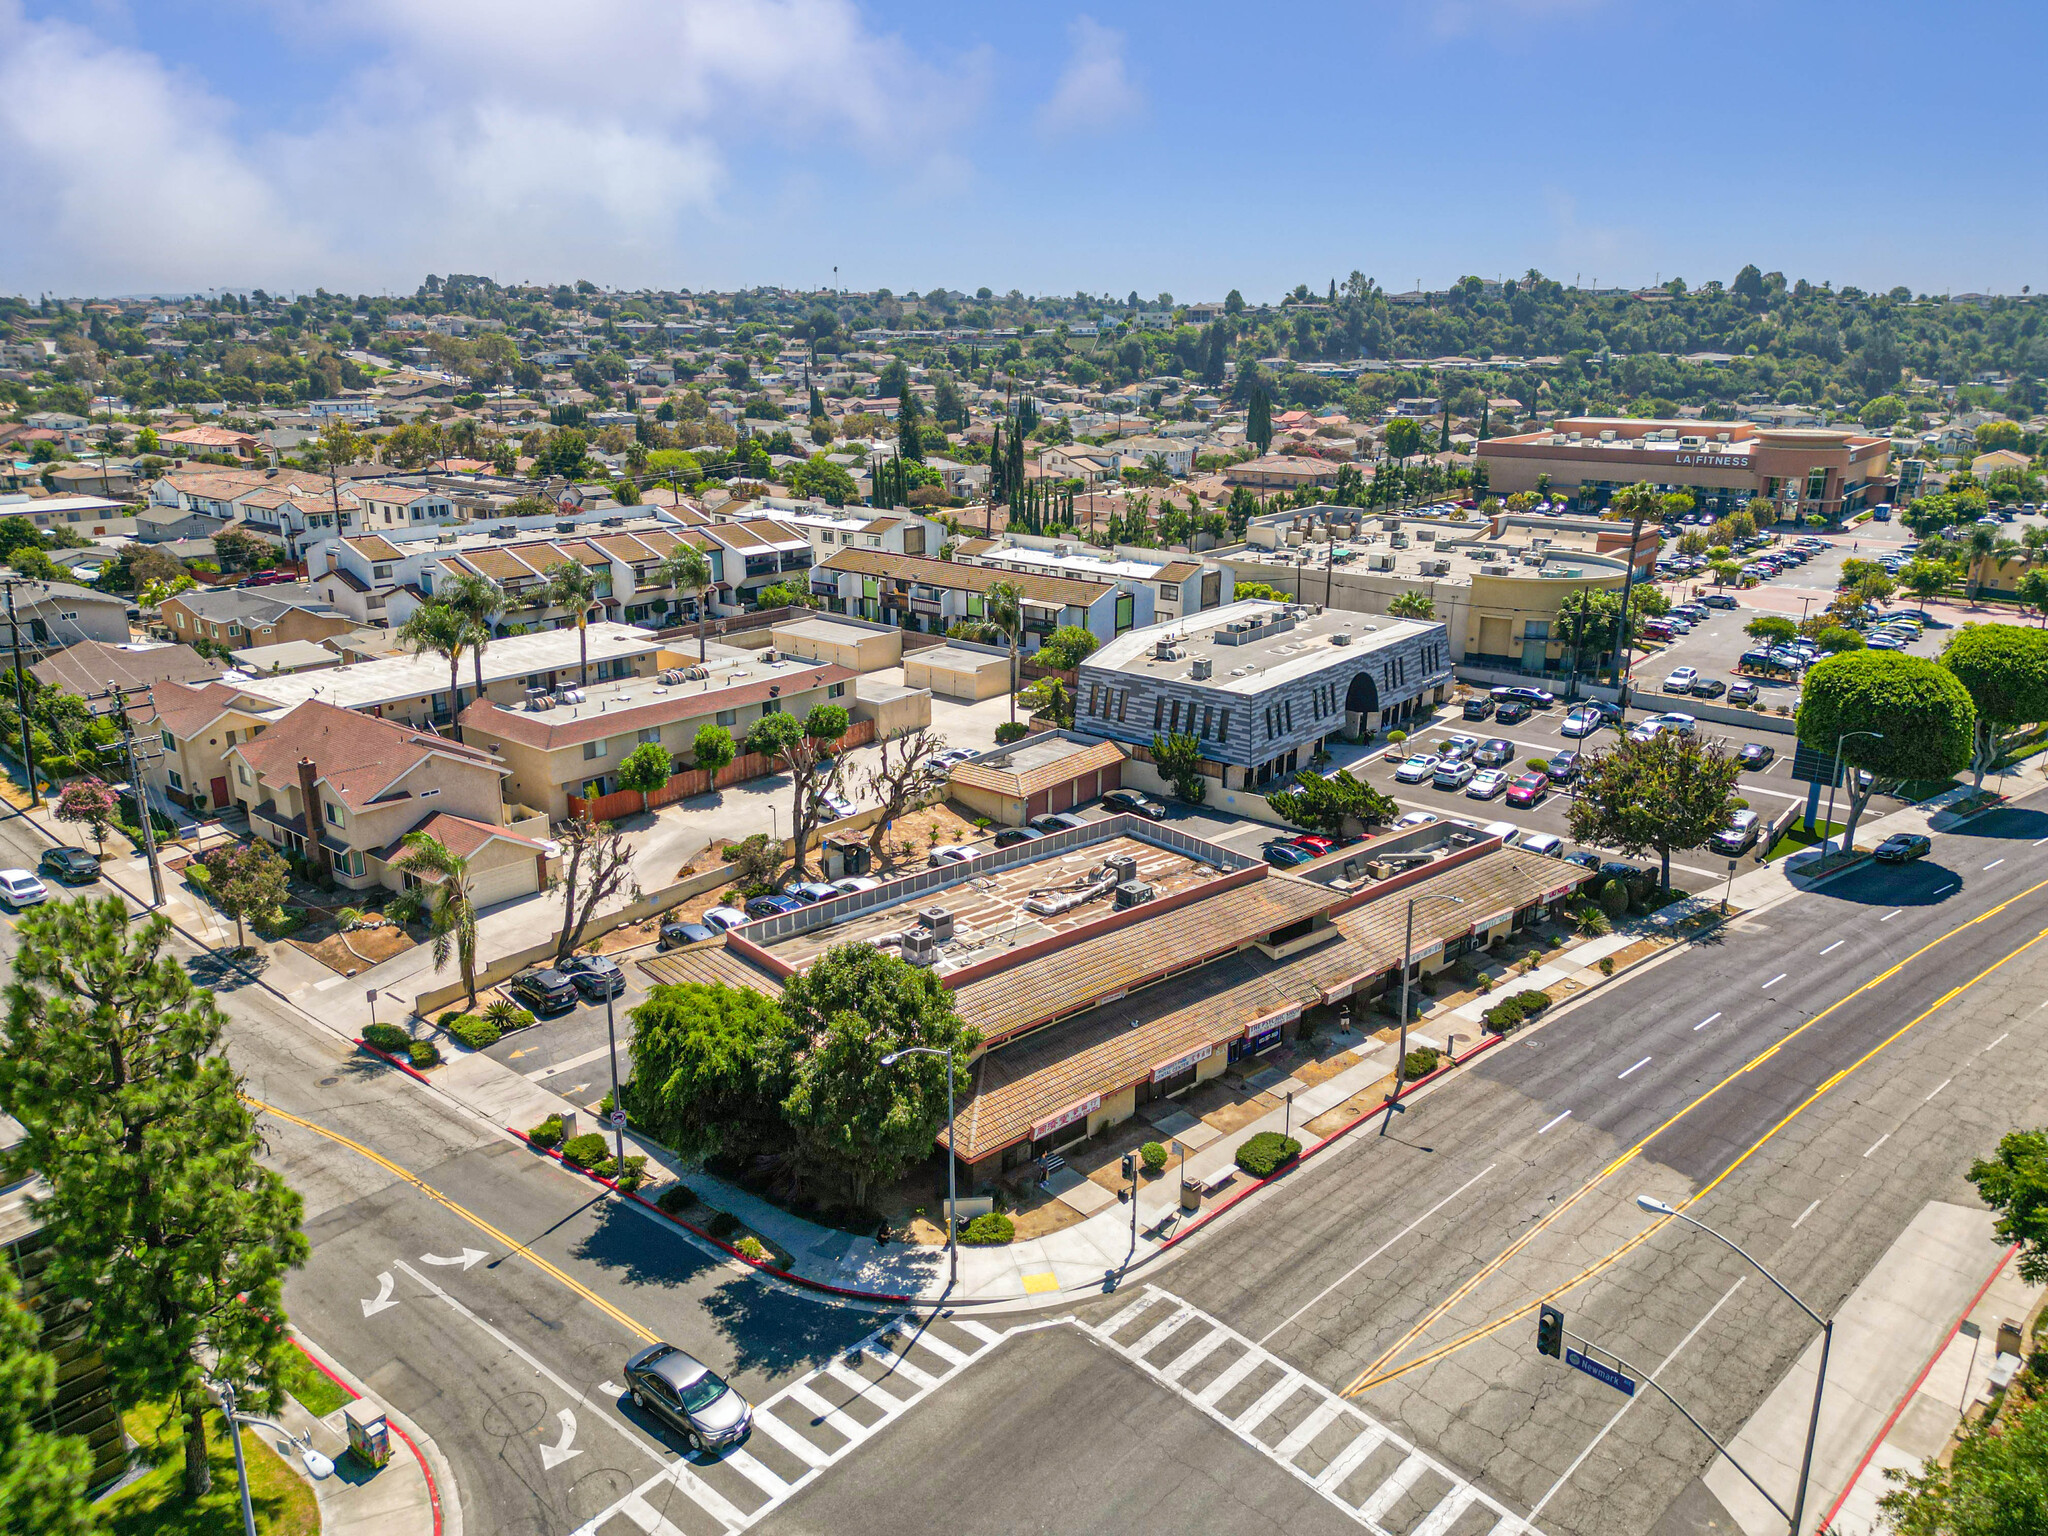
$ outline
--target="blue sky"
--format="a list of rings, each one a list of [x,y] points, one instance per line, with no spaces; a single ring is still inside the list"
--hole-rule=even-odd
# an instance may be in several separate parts
[[[2048,7],[2017,4],[1628,3],[1624,0],[1376,0],[1285,8],[1204,3],[1005,7],[829,0],[0,0],[0,291],[110,294],[218,286],[410,291],[426,271],[701,288],[767,284],[971,288],[1261,299],[1360,270],[1393,289],[1527,270],[1604,285],[1731,276],[1746,261],[1808,279],[1929,291],[2012,290],[2047,279],[2034,91],[2048,52]]]

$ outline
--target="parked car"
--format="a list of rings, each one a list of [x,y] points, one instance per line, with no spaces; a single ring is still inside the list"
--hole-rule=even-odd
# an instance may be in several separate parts
[[[1529,719],[1533,712],[1532,707],[1524,700],[1514,699],[1500,703],[1496,716],[1496,724],[1512,725],[1521,723]]]
[[[718,937],[718,930],[702,923],[677,920],[664,923],[659,931],[658,948],[665,950],[712,940]]]
[[[1407,758],[1396,770],[1395,778],[1398,783],[1409,784],[1420,784],[1430,779],[1441,760],[1433,754],[1417,754]]]
[[[1500,768],[1488,768],[1475,773],[1464,791],[1469,798],[1489,799],[1501,793],[1507,785],[1508,775]]]
[[[1566,751],[1551,756],[1546,763],[1546,772],[1552,783],[1561,785],[1569,783],[1576,777],[1580,762],[1580,754],[1573,751]]]
[[[839,879],[832,882],[833,890],[840,895],[853,895],[879,888],[882,882],[872,877],[856,876]]]
[[[1738,855],[1748,850],[1755,842],[1759,833],[1759,816],[1754,810],[1743,809],[1735,812],[1728,826],[1713,834],[1709,842],[1715,850],[1728,855]]]
[[[1432,773],[1432,784],[1439,789],[1461,790],[1472,781],[1476,770],[1471,762],[1460,759],[1445,759],[1438,762]]]
[[[1738,607],[1738,603],[1734,597],[1725,593],[1709,593],[1701,599],[1702,603],[1708,607],[1720,609],[1734,609]]]
[[[1071,812],[1047,813],[1031,818],[1027,824],[1031,828],[1049,835],[1070,828],[1080,828],[1088,825],[1086,819]]]
[[[791,897],[771,894],[753,897],[745,903],[744,910],[749,920],[760,920],[801,911],[806,903]]]
[[[1492,768],[1501,767],[1513,761],[1516,754],[1513,743],[1503,738],[1491,738],[1477,748],[1473,755],[1473,762],[1480,767]]]
[[[25,869],[0,870],[0,902],[14,910],[43,902],[48,898],[48,889],[41,880]]]
[[[1470,757],[1477,749],[1480,743],[1477,737],[1464,733],[1456,733],[1446,738],[1442,755],[1445,760],[1456,760]]]
[[[1403,814],[1391,824],[1390,832],[1403,832],[1412,830],[1418,827],[1436,823],[1439,819],[1435,813],[1424,811],[1416,811]]]
[[[551,967],[530,969],[514,977],[507,988],[510,994],[539,1017],[548,1017],[572,1010],[578,1005],[579,989],[566,974]],[[4,882],[6,876],[0,873],[0,882]]]
[[[792,881],[784,886],[781,893],[807,905],[833,899],[838,894],[830,884],[814,881]]]
[[[1101,802],[1105,809],[1115,812],[1139,815],[1154,821],[1163,821],[1168,814],[1165,806],[1135,790],[1119,789],[1108,792],[1101,797]]]
[[[1694,682],[1689,691],[1691,696],[1706,699],[1716,699],[1726,693],[1728,685],[1719,678],[1701,677]]]
[[[1292,867],[1311,862],[1314,856],[1311,852],[1291,842],[1275,841],[1265,845],[1262,851],[1265,861],[1276,867]]]
[[[1506,798],[1508,804],[1520,808],[1535,806],[1547,791],[1549,782],[1547,775],[1540,771],[1530,771],[1516,777],[1507,789]]]
[[[1726,698],[1730,705],[1751,705],[1757,702],[1760,697],[1760,687],[1753,681],[1743,680],[1730,685]]]
[[[1511,699],[1523,701],[1538,709],[1547,709],[1556,702],[1555,695],[1548,690],[1526,685],[1497,687],[1490,692],[1496,703]]]
[[[720,932],[725,932],[742,926],[750,920],[747,914],[740,909],[728,906],[715,906],[705,912],[703,920],[706,925]]]
[[[1902,864],[1924,856],[1931,851],[1931,840],[1925,835],[1901,832],[1887,837],[1873,851],[1872,857],[1878,862]]]
[[[1553,858],[1563,858],[1565,846],[1563,838],[1554,834],[1537,832],[1525,835],[1517,846],[1523,851]]]
[[[1681,735],[1688,736],[1694,735],[1697,727],[1697,718],[1691,715],[1679,712],[1667,712],[1649,717],[1644,723],[1656,725],[1676,732]]]
[[[1601,856],[1597,853],[1587,850],[1578,850],[1564,856],[1564,861],[1576,864],[1587,869],[1597,871],[1602,863]]]
[[[79,847],[65,846],[46,850],[39,860],[38,869],[39,874],[51,876],[68,885],[88,884],[97,879],[100,873],[100,861],[96,856]]]
[[[969,862],[980,856],[982,850],[968,845],[947,845],[933,848],[928,852],[927,861],[928,867],[935,868],[948,864]]]
[[[845,795],[834,792],[828,792],[817,797],[817,813],[819,822],[827,822],[853,815],[856,809],[853,801]]]
[[[617,995],[625,990],[627,980],[624,970],[615,960],[603,955],[578,955],[563,963],[558,969],[569,978],[577,992],[589,999],[600,1000]]]
[[[1655,740],[1664,728],[1656,721],[1652,719],[1642,721],[1628,731],[1626,739],[1631,742],[1639,743],[1647,743]]]
[[[657,1343],[635,1354],[625,1365],[626,1384],[635,1407],[669,1424],[699,1451],[711,1451],[737,1444],[749,1434],[752,1408],[741,1394],[695,1358],[667,1343]]]
[[[1337,839],[1321,834],[1301,834],[1289,840],[1295,845],[1311,853],[1315,857],[1320,857],[1338,847]]]
[[[1027,826],[1005,828],[996,833],[993,841],[996,848],[1001,849],[1044,838],[1047,834],[1039,830]]]
[[[1661,686],[1662,691],[1669,693],[1687,693],[1700,676],[1694,667],[1684,666],[1675,669],[1665,678]]]
[[[1490,696],[1482,695],[1464,701],[1462,717],[1469,721],[1486,720],[1493,712],[1496,703]]]
[[[1736,754],[1736,760],[1743,769],[1758,770],[1768,767],[1774,760],[1776,755],[1775,748],[1767,744],[1750,742],[1739,748]]]
[[[1604,722],[1599,712],[1587,706],[1580,706],[1570,712],[1560,726],[1560,733],[1567,738],[1582,738],[1598,730]]]

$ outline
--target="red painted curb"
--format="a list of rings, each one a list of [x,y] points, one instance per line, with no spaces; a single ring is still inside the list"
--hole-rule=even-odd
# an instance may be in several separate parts
[[[435,1536],[441,1536],[443,1524],[441,1505],[437,1487],[430,1465],[418,1447],[404,1431],[387,1420],[388,1427],[403,1440],[418,1462],[428,1487]],[[347,1394],[352,1401],[361,1397],[312,1353],[295,1334],[290,1341],[317,1370]]]
[[[353,1042],[358,1046],[383,1060],[387,1063],[423,1082],[431,1081],[424,1074],[407,1063],[359,1038]]]
[[[560,1165],[581,1175],[693,1234],[720,1247],[732,1257],[756,1270],[808,1290],[849,1299],[905,1305],[919,1304],[924,1298],[906,1294],[873,1292],[837,1286],[777,1268],[771,1263],[750,1258],[725,1241],[666,1211],[633,1191],[620,1190],[615,1182],[568,1162],[557,1150],[538,1145],[524,1132],[508,1125],[507,1130],[534,1150],[549,1156]]]

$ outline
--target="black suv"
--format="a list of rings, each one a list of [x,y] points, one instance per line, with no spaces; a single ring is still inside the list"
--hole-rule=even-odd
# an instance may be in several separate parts
[[[100,866],[99,859],[82,848],[66,846],[46,850],[39,860],[38,872],[70,885],[89,883],[99,878]]]
[[[578,1003],[578,988],[570,978],[554,968],[539,968],[519,974],[511,982],[507,990],[538,1016],[547,1017],[573,1010]]]
[[[568,977],[575,990],[591,1000],[603,1000],[623,992],[626,985],[626,974],[615,960],[601,955],[580,955],[571,958],[560,967],[560,972]]]

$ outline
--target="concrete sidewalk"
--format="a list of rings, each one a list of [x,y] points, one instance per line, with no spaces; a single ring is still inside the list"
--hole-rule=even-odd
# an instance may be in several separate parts
[[[391,1458],[383,1468],[369,1469],[349,1454],[343,1408],[316,1420],[294,1399],[289,1398],[277,1421],[294,1435],[311,1433],[313,1447],[335,1461],[335,1475],[311,1483],[319,1506],[322,1536],[463,1536],[463,1520],[452,1472],[435,1442],[413,1421],[385,1404],[387,1421],[393,1428]],[[294,1336],[319,1365],[359,1398],[371,1394],[341,1365],[294,1330]],[[295,1450],[279,1441],[273,1446],[294,1470],[305,1476]]]

